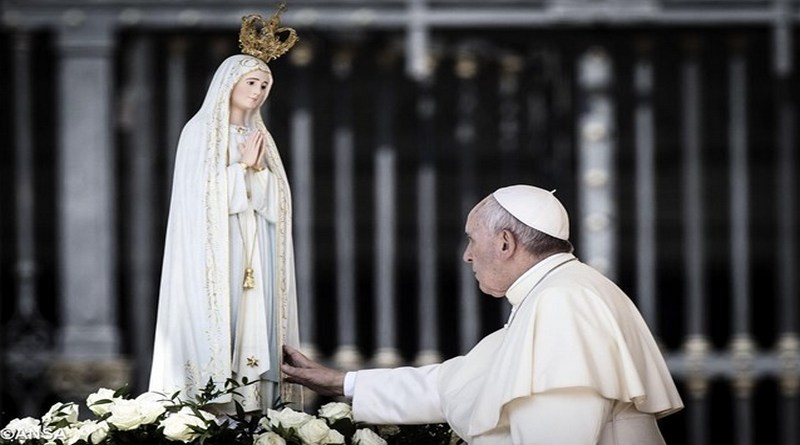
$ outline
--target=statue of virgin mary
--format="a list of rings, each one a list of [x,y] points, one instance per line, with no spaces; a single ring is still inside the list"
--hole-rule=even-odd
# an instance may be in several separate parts
[[[296,40],[294,31],[284,40],[277,38],[279,12],[266,23],[258,16],[244,17],[240,39],[244,54],[228,57],[216,70],[200,110],[186,123],[178,143],[163,262],[150,386],[150,390],[170,394],[180,390],[180,398],[193,398],[210,380],[220,390],[228,379],[253,382],[213,401],[222,412],[232,412],[234,399],[248,412],[265,411],[280,402],[302,407],[300,389],[294,385],[281,382],[282,345],[299,345],[292,230],[292,213],[290,189],[278,150],[262,119],[260,108],[268,96],[273,80],[267,62],[286,52]]]

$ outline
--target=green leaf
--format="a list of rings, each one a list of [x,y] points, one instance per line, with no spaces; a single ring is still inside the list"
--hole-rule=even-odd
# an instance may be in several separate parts
[[[130,390],[129,386],[126,384],[120,388],[115,391],[113,395],[113,398],[127,398],[130,394]]]
[[[238,418],[244,420],[246,417],[246,413],[243,407],[239,401],[234,401],[235,408],[236,414]]]

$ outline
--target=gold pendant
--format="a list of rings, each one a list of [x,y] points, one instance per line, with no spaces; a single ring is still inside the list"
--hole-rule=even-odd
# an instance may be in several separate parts
[[[243,288],[246,289],[251,289],[255,287],[255,283],[254,272],[252,268],[246,268],[245,271],[243,284]]]

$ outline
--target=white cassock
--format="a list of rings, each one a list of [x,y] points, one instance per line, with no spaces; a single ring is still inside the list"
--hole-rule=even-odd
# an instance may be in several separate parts
[[[507,297],[514,308],[506,326],[484,338],[467,354],[436,365],[359,371],[348,375],[346,387],[351,385],[355,420],[379,424],[401,424],[447,422],[460,437],[474,445],[594,445],[655,445],[664,443],[655,419],[682,409],[683,404],[656,343],[636,307],[615,284],[570,254],[561,253],[546,258],[521,276],[508,290]]]

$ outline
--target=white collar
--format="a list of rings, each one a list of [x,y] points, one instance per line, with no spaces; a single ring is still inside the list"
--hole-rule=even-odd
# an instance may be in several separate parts
[[[518,308],[535,287],[551,272],[562,265],[577,259],[572,253],[559,253],[550,256],[540,261],[525,272],[510,286],[506,293],[506,297],[512,305],[512,309],[505,327],[509,326],[515,315]]]

